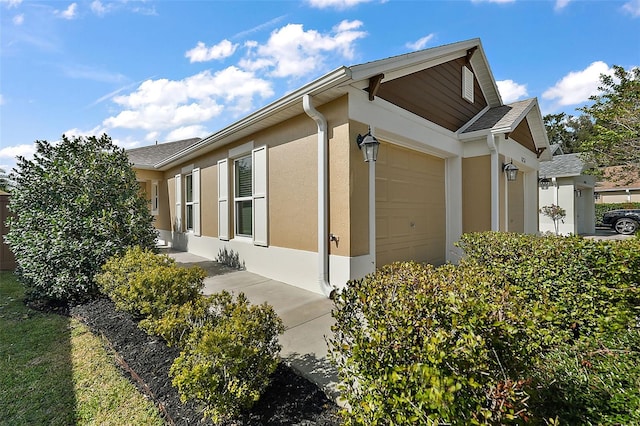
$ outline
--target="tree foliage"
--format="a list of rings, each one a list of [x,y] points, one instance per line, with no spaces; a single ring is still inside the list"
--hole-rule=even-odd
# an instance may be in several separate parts
[[[593,124],[587,116],[581,115],[576,117],[562,113],[556,114],[546,114],[543,118],[548,137],[551,144],[557,144],[561,145],[564,154],[580,152],[582,143],[590,138],[593,131]]]
[[[123,253],[129,246],[154,247],[157,234],[152,224],[152,217],[125,152],[113,144],[108,136],[69,139],[63,135],[62,140],[55,144],[45,141],[36,141],[36,152],[32,161],[19,156],[15,174],[17,189],[10,200],[10,209],[16,216],[10,220],[10,231],[6,239],[16,256],[19,277],[32,298],[62,301],[82,300],[98,292],[93,278],[106,260],[116,254]]]
[[[598,89],[599,93],[591,97],[593,104],[578,109],[589,117],[594,124],[593,133],[582,145],[582,151],[591,152],[598,164],[602,166],[623,165],[629,166],[636,165],[640,162],[640,67],[627,70],[620,66],[614,65],[614,75],[601,75],[601,84]]]
[[[4,169],[0,168],[0,191],[9,192],[11,192],[11,190],[14,185],[14,184],[9,173],[7,173]]]

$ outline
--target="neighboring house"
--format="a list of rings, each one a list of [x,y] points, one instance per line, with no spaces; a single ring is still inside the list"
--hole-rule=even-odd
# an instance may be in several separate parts
[[[625,203],[640,202],[640,171],[636,170],[629,170],[620,165],[604,168],[602,180],[596,184],[595,191],[596,203],[600,204],[611,203]]]
[[[11,214],[9,210],[10,199],[10,194],[0,190],[0,271],[5,270],[14,270],[16,266],[15,258],[8,245],[4,240],[5,235],[8,235],[9,229],[6,223]]]
[[[584,173],[592,167],[581,158],[578,153],[554,155],[550,161],[541,162],[539,173],[540,178],[539,199],[539,206],[558,205],[566,211],[566,217],[559,223],[558,232],[563,235],[574,234],[586,234],[595,232],[595,217],[594,194],[595,177]],[[539,221],[540,227],[540,232],[555,232],[554,224],[552,219],[540,213]]]
[[[214,260],[222,253],[233,253],[251,272],[327,295],[334,289],[394,261],[412,260],[439,264],[460,259],[456,244],[463,232],[497,230],[537,233],[538,229],[537,181],[539,161],[550,158],[548,141],[536,98],[504,106],[479,38],[332,71],[217,132],[159,160],[145,161],[135,156],[146,148],[129,151],[140,180],[150,187],[152,207],[162,239],[173,246]],[[369,131],[380,143],[377,161],[365,162],[357,141]],[[515,168],[515,181],[507,182],[504,165]],[[163,143],[148,149],[161,149]]]

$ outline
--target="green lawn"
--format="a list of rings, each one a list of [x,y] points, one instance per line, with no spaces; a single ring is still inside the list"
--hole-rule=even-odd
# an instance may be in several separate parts
[[[87,328],[77,320],[32,310],[23,305],[23,288],[17,281],[12,273],[0,272],[0,425],[87,425],[92,424],[127,425],[162,425],[163,421],[153,403],[149,401],[125,378],[120,374],[114,363],[113,354],[106,351],[101,339],[91,334]]]

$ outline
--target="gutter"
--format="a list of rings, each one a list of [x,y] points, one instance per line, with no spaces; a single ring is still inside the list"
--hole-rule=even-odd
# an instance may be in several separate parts
[[[329,282],[329,258],[328,245],[329,241],[328,226],[328,157],[327,153],[328,149],[327,121],[325,117],[314,108],[311,96],[308,94],[303,95],[303,108],[306,114],[316,122],[318,129],[317,137],[318,155],[318,248],[318,269],[319,273],[318,280],[320,288],[326,297],[332,298],[335,289]]]

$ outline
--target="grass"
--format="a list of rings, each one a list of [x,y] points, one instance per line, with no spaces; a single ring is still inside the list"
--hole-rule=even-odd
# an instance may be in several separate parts
[[[12,273],[0,271],[0,425],[98,425],[102,424],[117,425],[133,424],[138,425],[163,425],[163,421],[154,404],[143,396],[115,367],[114,354],[105,349],[104,340],[90,333],[86,326],[74,319],[33,310],[23,304],[23,288]]]

